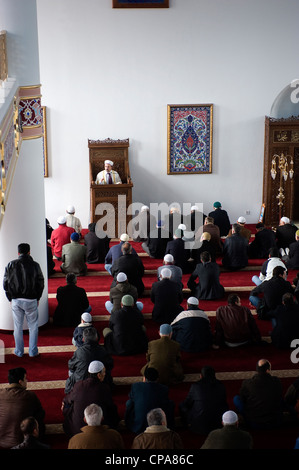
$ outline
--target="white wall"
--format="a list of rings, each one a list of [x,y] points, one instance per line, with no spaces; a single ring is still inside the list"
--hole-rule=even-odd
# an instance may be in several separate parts
[[[0,329],[7,330],[13,330],[13,324],[10,304],[6,297],[2,287],[4,270],[8,262],[18,257],[17,248],[19,243],[26,242],[30,244],[32,257],[40,264],[45,278],[45,287],[39,307],[39,325],[45,324],[48,320],[48,297],[45,222],[45,210],[42,139],[23,140],[19,157],[16,166],[13,179],[0,229]],[[12,97],[9,97],[0,110],[0,124],[11,102],[11,99],[19,86],[36,85],[40,84],[37,36],[36,4],[35,0],[0,0],[0,30],[7,30],[8,68],[9,77],[15,78],[15,88],[12,92]],[[27,328],[26,321],[23,328]]]
[[[89,223],[89,198],[88,139],[130,138],[129,154],[131,175],[134,183],[133,200],[148,204],[152,202],[203,202],[205,212],[209,212],[214,201],[220,200],[234,222],[239,215],[244,215],[251,224],[257,222],[262,201],[262,185],[264,142],[264,116],[269,115],[273,101],[282,89],[298,76],[297,46],[299,38],[298,23],[299,3],[295,0],[171,0],[169,9],[112,9],[112,0],[50,0],[37,0],[37,9],[41,79],[43,94],[43,104],[48,108],[48,134],[49,178],[45,181],[46,215],[55,228],[57,216],[63,214],[68,204],[74,204],[84,227]],[[196,104],[214,103],[212,175],[167,175],[167,104]]]

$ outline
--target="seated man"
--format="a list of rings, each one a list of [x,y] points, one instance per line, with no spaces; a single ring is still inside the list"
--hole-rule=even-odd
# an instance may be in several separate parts
[[[143,303],[137,300],[138,296],[138,292],[136,287],[132,285],[128,282],[127,275],[121,272],[117,274],[116,281],[116,285],[110,289],[110,300],[105,302],[105,306],[108,312],[111,313],[121,309],[121,300],[124,295],[130,295],[132,296],[137,307],[141,312],[143,309]]]
[[[291,345],[291,342],[295,339],[299,338],[299,305],[294,300],[293,294],[289,293],[285,293],[282,297],[282,305],[279,305],[272,313],[272,323],[274,327],[271,333],[272,344],[276,347],[280,349],[290,349]]]
[[[289,248],[290,244],[294,242],[295,236],[295,234],[298,229],[297,225],[292,224],[289,218],[287,217],[282,217],[280,220],[279,225],[276,230],[276,240],[278,249],[283,248],[283,249],[288,248]]]
[[[259,276],[255,275],[252,278],[253,283],[258,286],[259,285],[264,281],[267,281],[271,279],[273,275],[273,271],[276,266],[280,266],[286,269],[286,266],[279,256],[279,252],[277,248],[275,247],[274,247],[269,250],[268,257],[268,258],[262,265],[262,267]]]
[[[97,174],[95,183],[98,184],[121,184],[122,182],[120,177],[118,173],[114,170],[112,168],[114,164],[113,161],[109,160],[105,160],[104,165],[104,170],[103,170]]]
[[[103,419],[103,411],[99,405],[92,403],[85,408],[84,413],[84,421],[87,425],[82,427],[79,433],[75,434],[69,441],[68,445],[68,449],[102,449],[104,450],[113,449],[117,450],[125,448],[122,436],[119,432],[114,429],[112,429],[102,423]]]
[[[287,276],[287,271],[284,267],[280,266],[276,266],[273,271],[273,275],[271,279],[267,281],[262,282],[260,285],[255,287],[250,293],[249,300],[253,306],[257,309],[258,317],[265,320],[270,320],[272,316],[272,311],[282,304],[282,296],[287,292],[294,294],[293,288],[290,282],[286,280]]]
[[[173,236],[173,240],[169,241],[166,246],[165,254],[171,254],[174,259],[175,265],[180,267],[183,273],[187,273],[190,272],[190,269],[188,261],[190,256],[190,249],[185,249],[185,242],[182,238],[183,236],[183,231],[180,229],[176,229]]]
[[[24,440],[20,428],[21,421],[27,417],[32,416],[38,421],[39,427],[40,437],[43,438],[45,430],[45,426],[44,422],[45,412],[38,397],[33,390],[27,390],[27,372],[22,366],[8,370],[8,381],[9,385],[4,388],[0,389],[0,446],[4,449],[8,449],[19,444]]]
[[[183,288],[182,275],[183,277],[182,269],[174,264],[174,259],[172,255],[168,254],[164,256],[163,261],[163,265],[158,267],[157,270],[157,275],[158,281],[161,280],[161,272],[165,267],[171,271],[171,280],[177,283],[181,289]]]
[[[105,268],[111,275],[111,267],[115,260],[122,256],[122,247],[124,243],[129,241],[129,236],[124,233],[120,235],[119,243],[111,246],[105,258]],[[134,248],[132,248],[132,253],[136,255],[137,257],[137,254]]]
[[[77,276],[73,273],[68,273],[66,276],[66,285],[57,287],[56,298],[58,303],[53,316],[53,324],[56,326],[77,326],[81,319],[81,315],[85,312],[90,312],[91,308],[85,289],[77,286]]]
[[[64,396],[62,404],[62,410],[64,417],[63,430],[69,438],[78,433],[84,425],[84,409],[89,405],[93,403],[100,405],[103,411],[103,424],[115,428],[120,420],[117,409],[112,397],[111,389],[104,381],[106,372],[104,364],[99,361],[92,361],[88,367],[88,377],[75,383],[72,391]]]
[[[299,231],[298,229],[295,233],[295,241],[288,246],[290,247],[283,250],[283,248],[280,248],[284,251],[283,252],[282,260],[284,261],[288,269],[299,269]]]
[[[89,327],[84,330],[83,335],[83,345],[76,350],[71,358],[68,362],[69,376],[66,381],[65,388],[65,394],[69,393],[72,389],[75,383],[88,377],[88,366],[92,361],[97,360],[103,363],[106,370],[105,379],[105,383],[111,386],[113,382],[112,379],[111,374],[114,364],[113,359],[103,346],[99,345],[99,338],[97,330],[93,327]]]
[[[71,205],[67,207],[66,212],[67,213],[66,220],[66,224],[68,227],[72,227],[80,236],[81,238],[82,226],[80,219],[74,215],[75,213],[75,207],[72,205]]]
[[[53,255],[56,259],[61,260],[62,253],[62,249],[64,245],[69,243],[71,234],[75,232],[74,228],[66,226],[66,219],[64,216],[60,216],[57,220],[58,228],[54,229],[51,234],[51,247]]]
[[[156,223],[156,228],[151,230],[149,234],[148,239],[141,244],[142,248],[151,258],[160,259],[164,256],[167,244],[170,239],[170,235],[168,231],[164,229],[164,222],[160,220]]]
[[[88,264],[104,263],[107,254],[109,250],[109,246],[110,240],[108,236],[107,236],[105,232],[96,233],[96,224],[91,222],[88,226],[89,232],[85,234],[84,239],[84,244],[86,247],[86,260]]]
[[[254,318],[251,312],[248,308],[241,305],[240,297],[236,294],[230,294],[228,297],[228,305],[217,307],[216,316],[214,342],[215,347],[217,347],[225,345],[230,347],[234,347],[246,344],[255,343],[255,344],[260,343],[261,339],[260,333]]]
[[[124,295],[121,300],[121,309],[112,312],[109,322],[109,328],[104,328],[103,332],[104,340],[104,345],[106,349],[110,354],[119,356],[132,355],[144,352],[147,350],[148,341],[144,325],[144,318],[140,310],[136,307],[134,299],[131,295]]]
[[[190,288],[192,296],[193,296],[199,299],[207,300],[220,299],[224,297],[225,292],[224,288],[220,283],[219,276],[220,278],[220,269],[217,263],[211,261],[211,255],[207,252],[203,252],[200,256],[200,260],[201,262],[197,264],[195,269],[188,280],[187,285]],[[198,277],[198,283],[195,282]]]
[[[227,213],[222,207],[221,203],[219,201],[215,201],[213,205],[213,211],[211,211],[208,215],[208,216],[213,218],[214,222],[213,223],[219,227],[220,233],[220,237],[227,236],[230,229],[230,221],[229,217]]]
[[[87,274],[86,255],[86,247],[79,243],[80,236],[77,232],[71,233],[71,243],[65,244],[62,248],[62,255],[61,257],[62,263],[60,267],[62,272],[66,274],[69,273],[73,273],[80,276],[83,276]]]
[[[143,432],[146,428],[147,424],[146,415],[152,408],[161,407],[165,411],[169,425],[172,427],[174,426],[174,417],[175,403],[169,399],[169,387],[158,382],[159,375],[157,369],[150,367],[146,367],[144,373],[143,382],[137,382],[132,384],[129,394],[129,398],[126,403],[125,414],[125,422],[127,429],[137,434]]]
[[[156,368],[159,374],[158,382],[167,385],[179,383],[183,381],[184,377],[183,369],[181,361],[181,352],[179,343],[171,339],[172,333],[172,327],[168,324],[162,324],[159,330],[160,339],[155,340],[148,342],[148,349],[146,356],[147,363],[141,370],[141,374],[144,375],[145,369],[148,367]]]
[[[256,232],[255,236],[253,240],[249,245],[248,250],[248,255],[250,259],[263,259],[268,257],[270,249],[276,247],[275,233],[270,229],[266,228],[263,223],[257,223],[256,226]]]
[[[151,300],[154,305],[152,312],[152,319],[160,324],[165,323],[171,323],[174,319],[184,308],[180,305],[183,300],[182,290],[177,283],[171,280],[171,270],[167,268],[161,269],[160,280],[152,284],[151,293]]]
[[[179,434],[172,430],[167,427],[167,420],[165,412],[160,408],[156,408],[148,412],[147,416],[147,420],[148,426],[145,431],[134,438],[132,445],[132,449],[184,449],[183,443]]]
[[[246,219],[242,216],[240,216],[237,221],[237,223],[240,227],[240,235],[245,238],[248,242],[248,244],[251,237],[251,231],[247,228],[245,227],[246,221]],[[227,236],[229,237],[232,236],[232,230],[231,228]]]
[[[206,366],[201,369],[199,380],[191,386],[187,396],[179,405],[179,410],[183,423],[193,432],[201,434],[207,434],[213,430],[221,427],[222,414],[229,409],[227,401],[227,394],[224,384],[216,378],[215,371],[212,367]]]
[[[192,251],[193,251],[193,257],[196,265],[197,264],[201,262],[200,257],[201,253],[206,252],[210,253],[212,262],[216,262],[217,251],[215,247],[211,241],[211,234],[208,232],[203,232],[200,238],[196,240]]]
[[[210,234],[211,238],[210,237],[210,242],[216,254],[221,254],[223,249],[219,227],[215,224],[214,225],[214,220],[212,216],[207,216],[204,221],[204,225],[198,229],[198,230],[195,234],[195,247],[200,246],[198,242],[201,238],[202,237],[202,233],[206,232]]]
[[[73,332],[72,344],[77,347],[79,347],[83,345],[83,333],[86,328],[93,326],[92,323],[93,319],[89,312],[84,312],[81,316],[81,321],[76,327]]]
[[[205,441],[200,449],[208,449],[212,450],[216,449],[220,450],[225,449],[230,450],[234,449],[239,450],[248,450],[253,448],[253,440],[251,434],[248,432],[239,428],[239,419],[237,414],[233,410],[228,410],[223,414],[222,419],[222,427],[214,430],[209,433]]]
[[[241,228],[239,224],[233,224],[232,229],[232,236],[225,239],[223,249],[223,256],[222,263],[224,267],[228,269],[233,271],[242,269],[248,265],[248,242],[245,238],[240,235]]]
[[[209,349],[212,345],[213,340],[209,318],[205,312],[198,307],[199,303],[197,298],[193,297],[189,297],[187,301],[187,310],[178,314],[171,324],[172,330],[172,339],[176,341],[180,344],[181,350],[188,352],[200,352]]]
[[[281,380],[277,377],[271,374],[271,364],[265,359],[261,359],[257,362],[256,369],[256,374],[251,378],[243,380],[239,394],[234,397],[234,403],[238,412],[243,416],[246,425],[253,429],[270,429],[278,427],[283,423],[283,411],[282,407],[283,401],[283,392]]]
[[[129,242],[125,242],[121,247],[122,255],[113,262],[111,269],[111,274],[114,278],[110,287],[114,287],[116,284],[117,275],[121,272],[126,274],[129,283],[137,288],[138,296],[142,296],[144,289],[144,284],[142,279],[144,275],[144,267],[141,259],[138,255],[136,256],[133,251],[132,246]]]
[[[145,242],[148,238],[151,231],[155,229],[156,225],[156,218],[152,213],[151,215],[150,208],[145,205],[141,207],[140,211],[137,215],[133,217],[132,222],[132,230],[133,232],[132,237],[134,241],[139,242]]]

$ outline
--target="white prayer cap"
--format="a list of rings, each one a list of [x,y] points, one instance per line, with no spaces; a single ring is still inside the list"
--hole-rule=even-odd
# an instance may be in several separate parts
[[[148,211],[149,209],[149,207],[145,205],[141,207],[141,212]]]
[[[222,415],[222,420],[223,424],[229,424],[227,425],[234,424],[238,421],[238,415],[233,411],[230,410],[226,412]]]
[[[199,208],[195,205],[191,207],[191,211],[199,211]]]
[[[58,216],[57,223],[60,224],[65,224],[66,222],[66,218],[64,216],[60,216],[59,218]]]
[[[109,165],[113,166],[114,163],[110,160],[105,160],[104,162],[105,164],[109,164]]]
[[[75,213],[75,207],[73,205],[69,205],[66,210],[68,214],[69,213],[71,214]]]
[[[85,312],[81,315],[81,319],[85,322],[86,322],[90,323],[92,320],[92,316],[89,314],[91,313]]]
[[[284,224],[289,224],[290,223],[290,219],[287,217],[282,217],[280,220],[280,221],[286,223]]]
[[[104,368],[105,367],[103,363],[100,361],[94,360],[96,361],[92,361],[89,365],[88,370],[89,373],[93,373],[92,374],[101,372]]]
[[[164,268],[160,271],[162,272],[160,273],[162,278],[169,278],[167,279],[171,278],[172,273],[170,269],[166,268]]]
[[[174,258],[173,255],[169,254],[166,254],[164,257],[164,261],[167,262],[174,262]]]
[[[241,215],[238,219],[238,222],[242,224],[245,224],[246,223],[246,219],[242,216]]]
[[[180,229],[184,231],[186,230],[186,225],[182,223],[180,225],[179,223],[178,229]]]
[[[127,234],[123,234],[120,236],[120,240],[124,242],[130,241],[129,240],[129,236]]]
[[[191,305],[197,305],[198,307],[199,303],[199,300],[195,297],[190,297],[187,299],[187,303]]]
[[[125,273],[121,272],[119,274],[118,272],[117,278],[117,282],[125,282],[127,279],[127,275]]]

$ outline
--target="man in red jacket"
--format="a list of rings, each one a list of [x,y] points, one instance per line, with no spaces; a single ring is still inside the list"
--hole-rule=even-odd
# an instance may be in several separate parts
[[[58,226],[51,234],[51,246],[53,255],[59,260],[61,260],[62,252],[62,248],[64,244],[70,243],[70,237],[73,232],[75,232],[74,228],[66,226],[66,219],[63,215],[57,219]]]

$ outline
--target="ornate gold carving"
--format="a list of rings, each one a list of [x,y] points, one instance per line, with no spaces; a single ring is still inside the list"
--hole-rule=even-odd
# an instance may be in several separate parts
[[[6,80],[8,76],[7,61],[6,42],[6,31],[1,31],[0,34],[0,81],[2,81]]]

